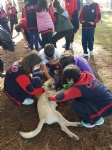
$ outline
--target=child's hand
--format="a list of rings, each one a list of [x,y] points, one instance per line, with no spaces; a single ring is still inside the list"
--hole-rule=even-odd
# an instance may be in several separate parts
[[[46,92],[45,95],[48,99],[50,96],[51,96],[49,92]]]
[[[54,62],[49,62],[49,65],[54,65]]]
[[[49,87],[45,86],[43,86],[44,91],[46,92],[50,90]]]
[[[94,22],[88,22],[92,25],[94,25]]]

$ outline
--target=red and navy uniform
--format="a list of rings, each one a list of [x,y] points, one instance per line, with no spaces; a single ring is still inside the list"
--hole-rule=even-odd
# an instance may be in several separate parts
[[[17,13],[18,13],[16,8],[14,7],[16,6],[10,6],[10,4],[7,8],[7,14],[10,20],[17,20]],[[9,12],[11,9],[12,13],[10,14]]]
[[[71,37],[71,42],[75,41],[74,40],[74,33],[76,33],[78,31],[79,27],[78,11],[78,7],[77,0],[65,0],[65,7],[69,15],[70,19],[71,22],[74,27],[73,33]]]
[[[22,28],[27,31],[28,30],[27,27],[27,22],[26,18],[22,18],[21,20],[20,18],[20,23],[22,23]]]
[[[4,91],[7,96],[16,103],[16,104],[21,105],[25,99],[26,97],[27,99],[28,95],[36,95],[40,94],[44,92],[44,89],[40,88],[34,88],[34,87],[31,82],[31,78],[27,75],[25,73],[22,67],[18,67],[18,62],[15,62],[8,70],[6,73],[6,75],[4,83]]]
[[[89,123],[91,123],[91,120],[95,120],[97,118],[98,121],[98,117],[104,117],[108,116],[112,114],[112,94],[110,90],[99,81],[95,78],[89,73],[85,71],[81,73],[81,75],[78,82],[74,84],[67,90],[59,94],[52,96],[49,97],[49,99],[50,101],[61,102],[72,99],[76,98],[73,104],[73,110],[80,116]]]
[[[4,23],[8,23],[8,20],[4,9],[0,9],[0,24]]]
[[[37,29],[36,13],[36,9],[37,1],[35,0],[29,0],[28,3],[27,2],[24,8],[24,18],[28,19],[27,20],[27,26],[28,30],[30,30],[35,29],[33,30]]]
[[[85,28],[95,28],[96,27],[96,23],[98,23],[101,19],[100,7],[98,3],[93,2],[93,3],[89,5],[85,5],[82,9],[80,13],[80,23],[82,23],[82,27]],[[88,22],[94,22],[94,25],[92,25]],[[85,21],[83,24],[82,21]]]

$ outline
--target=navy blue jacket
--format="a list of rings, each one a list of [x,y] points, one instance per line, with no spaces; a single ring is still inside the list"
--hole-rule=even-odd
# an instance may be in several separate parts
[[[94,3],[93,1],[93,3],[89,5],[85,5],[82,9],[80,13],[80,23],[82,23],[82,27],[85,28],[95,28],[96,27],[96,23],[98,23],[101,19],[100,7],[98,3]],[[92,25],[88,22],[94,22],[94,25]],[[84,21],[86,22],[83,22]]]
[[[83,103],[84,106],[85,104],[85,107],[91,119],[92,119],[101,115],[102,113],[111,108],[112,110],[112,94],[110,90],[99,81],[95,78],[89,73],[85,71],[83,71],[80,78],[78,82],[73,84],[69,89],[59,94],[52,96],[49,97],[49,100],[53,101],[60,102],[68,100],[75,98],[77,100],[78,100]],[[108,111],[108,115],[110,115],[109,113]],[[80,106],[79,108],[76,109],[80,109]]]
[[[24,15],[23,13],[24,17],[25,18],[27,19],[27,26],[28,30],[38,29],[37,28],[36,14],[36,9],[37,1],[35,0],[29,0],[28,3],[27,2],[24,8]]]
[[[18,66],[18,62],[16,62],[10,66],[6,73],[5,79],[4,82],[4,91],[7,96],[16,103],[16,104],[21,105],[22,103],[28,95],[37,95],[42,93],[45,91],[41,88],[34,88],[31,82],[30,77],[31,76],[26,75],[23,69],[23,68]]]

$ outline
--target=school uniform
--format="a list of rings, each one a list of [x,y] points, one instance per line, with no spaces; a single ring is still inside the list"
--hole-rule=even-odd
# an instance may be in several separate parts
[[[78,81],[79,82],[74,83],[69,89],[59,94],[52,96],[48,97],[50,101],[61,102],[75,98],[74,103],[73,101],[72,107],[73,111],[82,118],[86,122],[91,124],[92,125],[102,117],[106,117],[110,115],[112,115],[112,94],[110,90],[103,84],[97,79],[89,73],[85,71],[83,71]]]
[[[38,41],[39,37],[37,28],[36,13],[36,9],[37,1],[35,0],[29,0],[26,4],[24,8],[24,18],[26,18],[27,22],[27,28],[29,32],[30,38],[30,47],[32,51],[33,49],[33,41],[35,44],[35,48],[38,52]],[[34,36],[35,38],[33,38]],[[34,39],[34,41],[32,40]]]
[[[71,42],[70,40],[71,44],[74,40],[74,33],[76,33],[79,28],[79,24],[78,13],[78,7],[77,0],[65,0],[65,7],[69,15],[70,19],[71,22],[74,28],[73,32],[71,36]]]
[[[40,72],[35,72],[31,75],[33,75],[33,77],[31,77],[24,72],[23,67],[19,67],[18,64],[19,61],[18,61],[14,63],[9,67],[9,68],[6,73],[6,76],[4,82],[4,93],[14,102],[18,105],[21,105],[25,99],[26,98],[31,98],[32,95],[36,95],[41,94],[45,91],[43,90],[45,89],[39,88],[41,84],[42,76],[43,76],[42,72],[38,71]]]
[[[91,52],[93,49],[94,39],[94,35],[96,26],[96,22],[97,24],[101,19],[100,7],[98,3],[93,2],[93,3],[89,5],[85,5],[82,9],[80,13],[80,22],[82,25],[82,46],[85,54],[88,54],[87,47]],[[94,22],[94,24],[92,25],[88,22]],[[86,22],[83,22],[84,21]]]
[[[10,4],[7,8],[7,14],[10,21],[10,25],[11,33],[13,33],[13,28],[15,24],[18,24],[17,12],[18,13],[16,8],[14,7],[16,6],[10,6]],[[10,13],[11,10],[12,13]]]

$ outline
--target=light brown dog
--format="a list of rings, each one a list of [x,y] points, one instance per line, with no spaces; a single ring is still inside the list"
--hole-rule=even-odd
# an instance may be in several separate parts
[[[61,114],[61,113],[56,110],[57,103],[55,102],[49,101],[47,97],[46,98],[46,93],[43,93],[39,98],[37,104],[37,108],[39,116],[40,121],[37,127],[34,131],[28,132],[19,132],[20,135],[24,138],[32,138],[38,134],[40,133],[38,132],[40,132],[42,128],[44,123],[46,123],[50,125],[51,124],[56,123],[56,122],[60,124],[62,131],[63,131],[70,137],[74,140],[79,140],[79,138],[66,127],[68,126],[72,126],[76,127],[81,126],[81,123],[79,122],[70,122],[64,118]],[[54,80],[50,79],[43,84],[46,86],[52,86],[50,87],[54,86]],[[57,92],[58,91],[53,90],[48,92],[52,95],[56,94],[60,92],[62,92],[62,90]]]

